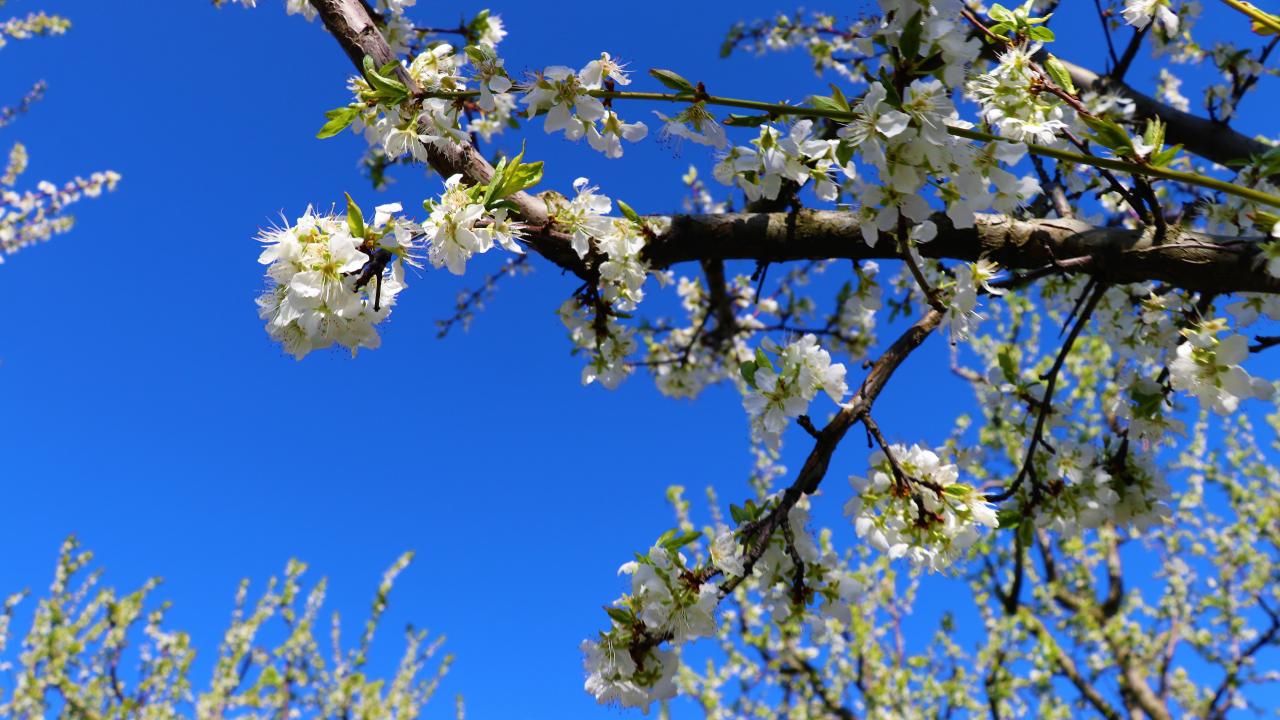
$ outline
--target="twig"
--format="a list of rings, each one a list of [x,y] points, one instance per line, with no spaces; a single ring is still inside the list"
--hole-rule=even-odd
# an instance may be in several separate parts
[[[1002,492],[987,495],[988,502],[1002,502],[1015,494],[1026,476],[1032,472],[1037,447],[1044,443],[1042,436],[1046,420],[1051,411],[1053,394],[1059,374],[1072,347],[1106,289],[1106,285],[1092,278],[1089,283],[1093,290],[1070,333],[1058,354],[1047,378],[1047,383],[1031,439],[1028,445],[1023,462],[1017,476],[1007,489]]]

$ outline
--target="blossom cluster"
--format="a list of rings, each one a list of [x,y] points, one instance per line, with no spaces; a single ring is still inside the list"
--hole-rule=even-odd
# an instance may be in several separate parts
[[[831,362],[830,354],[820,346],[814,334],[806,334],[782,348],[766,338],[754,360],[743,364],[743,373],[750,386],[744,398],[744,407],[750,417],[753,434],[768,446],[775,447],[781,443],[781,434],[790,420],[806,413],[811,402],[819,392],[824,392],[838,404],[847,393],[844,364]],[[776,366],[767,353],[775,354]]]
[[[1052,484],[1039,501],[1034,516],[1035,526],[1069,533],[1111,525],[1146,529],[1166,521],[1172,512],[1168,502],[1171,489],[1166,479],[1156,468],[1151,456],[1128,445],[1114,450],[1066,440],[1055,444],[1056,451],[1048,467],[1049,472],[1062,482]]]
[[[1224,320],[1203,322],[1182,332],[1185,341],[1177,346],[1174,359],[1169,363],[1169,380],[1174,389],[1196,396],[1203,406],[1221,414],[1229,414],[1236,411],[1241,400],[1249,398],[1270,399],[1274,389],[1271,384],[1260,378],[1252,378],[1240,365],[1249,354],[1247,337],[1235,333],[1223,338],[1216,337],[1227,329]]]
[[[1018,142],[1032,142],[1048,145],[1059,144],[1058,134],[1070,124],[1065,122],[1062,103],[1050,93],[1039,91],[1035,86],[1043,80],[1034,66],[1033,56],[1039,48],[1032,46],[1017,46],[1007,50],[999,56],[999,62],[988,72],[977,75],[968,84],[968,91],[981,103],[983,119],[997,129],[1000,135]]]
[[[866,260],[855,268],[858,281],[857,286],[849,285],[847,291],[842,291],[836,325],[841,335],[849,345],[848,349],[854,357],[864,355],[875,343],[875,329],[879,312],[883,306],[883,291],[877,279],[880,269],[879,263]]]
[[[459,124],[459,106],[446,98],[432,97],[408,100],[407,93],[398,95],[393,91],[403,86],[396,86],[390,77],[366,71],[366,78],[352,78],[350,85],[357,98],[376,98],[379,91],[388,92],[382,85],[387,83],[392,88],[390,98],[362,107],[359,116],[366,140],[372,145],[379,146],[390,161],[407,155],[421,162],[428,162],[432,150],[445,151],[470,140]],[[466,56],[456,52],[451,44],[441,43],[416,55],[405,68],[406,74],[427,92],[450,92],[465,89],[467,82],[460,69],[466,62]]]
[[[576,353],[585,353],[589,358],[581,374],[582,384],[587,385],[598,381],[607,389],[616,389],[632,371],[627,359],[638,348],[632,328],[617,321],[615,317],[605,315],[583,303],[579,298],[570,298],[561,305],[558,312],[561,321],[567,329]]]
[[[567,66],[550,66],[535,74],[525,88],[525,94],[521,101],[526,105],[529,119],[545,111],[543,126],[547,133],[564,132],[566,138],[576,141],[585,136],[592,147],[611,159],[623,155],[622,140],[637,142],[647,136],[647,126],[641,122],[626,123],[616,113],[590,92],[604,89],[606,81],[610,86],[630,84],[629,74],[607,53],[602,53],[599,59],[590,62],[576,73]]]
[[[701,580],[690,570],[687,558],[678,550],[681,545],[696,539],[697,535],[676,535],[669,533],[644,555],[622,566],[618,574],[630,576],[630,593],[623,595],[608,610],[612,626],[596,638],[582,642],[586,675],[585,689],[601,703],[617,703],[626,707],[638,707],[647,712],[651,703],[668,699],[676,694],[675,673],[679,665],[674,649],[659,647],[664,640],[677,645],[716,633],[714,612],[719,599],[719,588],[715,583]]]
[[[47,240],[54,235],[69,231],[74,223],[73,218],[65,213],[68,207],[84,198],[96,198],[104,192],[113,192],[122,176],[112,171],[95,172],[87,178],[77,177],[61,186],[45,181],[37,182],[35,189],[21,192],[12,189],[27,167],[28,159],[25,147],[19,143],[13,147],[0,182],[0,260],[30,245]]]
[[[1126,23],[1140,29],[1144,28],[1154,20],[1161,26],[1167,35],[1174,35],[1179,30],[1179,15],[1172,9],[1170,0],[1126,0],[1122,12]]]
[[[16,17],[10,18],[0,23],[0,49],[7,45],[8,39],[24,40],[39,35],[60,35],[65,33],[70,26],[70,21],[62,16],[50,15],[44,12],[33,12],[24,17]]]
[[[258,261],[266,266],[271,286],[257,299],[260,317],[267,321],[266,328],[272,338],[282,343],[287,351],[299,360],[311,351],[338,345],[355,352],[360,348],[377,348],[381,341],[375,326],[387,318],[398,295],[405,288],[403,264],[409,259],[418,229],[413,223],[394,216],[402,210],[398,203],[379,207],[372,223],[366,225],[354,205],[346,217],[318,214],[311,208],[291,226],[263,231],[260,237],[265,246]],[[371,266],[375,256],[382,257],[381,267]]]
[[[464,185],[461,174],[456,174],[445,180],[445,189],[438,200],[423,203],[430,216],[422,223],[422,230],[428,241],[428,259],[434,267],[445,267],[456,276],[464,274],[467,262],[475,255],[486,253],[496,245],[518,254],[524,252],[516,241],[524,227],[511,218],[507,207],[486,208],[481,195],[483,187]]]
[[[815,72],[821,74],[825,69],[837,72],[851,82],[861,82],[862,78],[855,73],[847,59],[874,55],[870,29],[874,27],[872,19],[856,21],[846,28],[837,28],[835,16],[815,12],[808,18],[800,11],[792,15],[780,14],[769,20],[757,22],[750,29],[739,25],[731,31],[726,46],[740,45],[744,51],[762,54],[768,51],[782,51],[794,48],[803,48],[813,59]]]
[[[955,280],[947,311],[947,317],[953,340],[959,340],[968,337],[975,325],[984,318],[977,312],[979,292],[984,292],[991,295],[1003,295],[1005,291],[991,284],[1001,269],[995,263],[985,259],[972,263],[963,263],[956,265],[953,269]]]
[[[569,331],[576,350],[589,354],[590,359],[582,375],[584,385],[599,380],[606,387],[613,389],[631,372],[626,359],[637,347],[632,330],[616,321],[616,313],[630,313],[644,298],[643,285],[649,273],[648,263],[642,256],[646,233],[655,231],[645,220],[629,212],[630,217],[620,218],[608,216],[614,202],[590,185],[585,177],[574,181],[575,197],[565,202],[552,203],[551,210],[557,225],[571,236],[571,246],[580,259],[585,259],[592,253],[599,280],[591,293],[600,300],[592,303],[589,297],[569,300],[560,308],[560,316]]]
[[[782,132],[769,124],[761,126],[759,136],[751,142],[751,147],[736,146],[729,149],[714,169],[714,178],[726,185],[735,185],[743,191],[749,201],[777,199],[786,180],[801,188],[812,178],[816,196],[823,201],[834,201],[838,194],[836,170],[848,178],[856,177],[856,167],[850,162],[839,164],[836,155],[837,141],[813,137],[813,120],[803,118]]]
[[[936,452],[917,446],[892,445],[888,449],[905,477],[897,478],[889,457],[882,451],[873,452],[869,460],[871,471],[869,477],[851,476],[850,481],[856,494],[845,505],[845,514],[852,518],[857,536],[893,559],[907,557],[914,565],[936,571],[947,569],[980,538],[980,527],[994,528],[998,526],[995,509],[976,488],[958,481],[957,465],[943,462]]]
[[[676,293],[687,316],[687,324],[665,328],[663,333],[649,332],[646,338],[646,359],[658,390],[668,397],[695,398],[709,385],[737,375],[736,368],[754,357],[754,351],[747,345],[748,333],[762,326],[757,316],[763,313],[776,311],[776,304],[768,299],[755,300],[755,287],[746,276],[735,276],[727,294],[734,326],[739,332],[732,333],[708,330],[717,311],[701,279],[682,276],[676,282]]]

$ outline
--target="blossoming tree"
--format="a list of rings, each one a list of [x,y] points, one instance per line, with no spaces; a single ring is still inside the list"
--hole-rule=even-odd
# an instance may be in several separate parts
[[[97,197],[105,190],[113,190],[120,178],[112,171],[96,172],[85,178],[78,177],[59,186],[47,181],[39,181],[34,190],[15,190],[28,165],[27,147],[16,141],[10,150],[0,182],[0,261],[23,248],[69,231],[74,223],[74,218],[66,213],[67,207],[85,197]],[[70,26],[69,19],[41,12],[32,12],[24,17],[14,17],[0,22],[0,48],[4,48],[10,40],[26,40],[34,37],[66,34]],[[28,112],[44,95],[47,84],[38,80],[15,104],[0,107],[0,129],[6,128]]]
[[[878,0],[878,12],[851,21],[804,13],[734,26],[723,52],[807,51],[833,91],[798,104],[716,95],[714,79],[687,80],[677,69],[627,67],[605,51],[575,67],[552,65],[523,78],[509,71],[498,48],[507,31],[495,13],[443,30],[415,0],[286,0],[287,11],[321,23],[353,63],[349,105],[328,111],[319,138],[352,130],[369,140],[363,163],[377,184],[391,165],[423,164],[443,183],[418,214],[393,201],[366,212],[348,197],[340,215],[300,209],[296,221],[261,233],[268,288],[257,301],[269,336],[298,358],[323,348],[376,349],[380,324],[407,290],[406,266],[472,273],[488,252],[506,254],[445,325],[466,320],[495,283],[539,262],[574,276],[557,311],[582,362],[582,382],[610,388],[645,372],[667,396],[689,398],[720,382],[741,392],[757,469],[725,508],[711,489],[704,504],[670,489],[676,524],[619,569],[627,584],[583,643],[586,690],[601,702],[648,710],[683,693],[709,717],[1221,717],[1274,704],[1280,616],[1280,481],[1254,420],[1280,430],[1272,380],[1249,374],[1250,358],[1280,343],[1256,328],[1280,318],[1280,149],[1231,128],[1280,40],[1280,17],[1238,0],[1097,0],[1099,58],[1056,57],[1053,0],[1032,0],[1012,8],[957,0]],[[643,215],[644,198],[615,199],[583,178],[562,193],[540,187],[544,160],[493,149],[505,134],[552,132],[616,159],[650,134],[640,111],[655,108],[663,134],[710,148],[723,197],[691,172],[684,215]],[[891,443],[875,419],[876,400],[911,353],[935,333],[952,342],[951,375],[972,387],[978,406],[939,448]],[[983,627],[961,634],[949,614],[921,648],[904,641],[912,606],[931,573],[969,590]],[[828,466],[856,425],[877,448],[866,471],[842,481]],[[290,663],[239,706],[289,714]],[[1213,64],[1222,73],[1194,112],[1175,69],[1185,63]],[[1167,61],[1154,97],[1125,82],[1134,58],[1148,50]],[[843,504],[847,525],[815,528],[809,513],[818,502]],[[646,295],[674,291],[682,312],[673,318],[648,313]],[[1207,37],[1195,25],[1207,13],[1237,30],[1227,39]],[[817,297],[807,281],[819,273],[845,281],[834,297]],[[108,689],[93,695],[93,712],[126,712]],[[1158,568],[1135,588],[1133,556]],[[808,434],[804,448],[782,447],[791,427]],[[410,702],[381,716],[413,717],[420,706]],[[304,708],[330,714],[320,697]]]

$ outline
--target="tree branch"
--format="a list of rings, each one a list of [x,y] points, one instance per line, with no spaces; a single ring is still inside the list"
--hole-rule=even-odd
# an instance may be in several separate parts
[[[986,257],[1009,269],[1037,269],[1054,264],[1056,258],[1092,257],[1092,263],[1062,263],[1064,269],[1091,274],[1116,283],[1160,281],[1182,288],[1216,293],[1249,292],[1280,293],[1280,281],[1256,266],[1259,238],[1229,238],[1169,227],[1167,241],[1157,244],[1151,231],[1093,227],[1071,219],[1015,220],[1004,216],[979,214],[973,228],[957,229],[943,213],[930,218],[939,227],[936,239],[916,246],[925,257],[971,261]],[[862,238],[860,222],[854,213],[806,210],[796,213],[749,213],[677,216],[653,219],[671,222],[669,228],[649,241],[644,254],[653,267],[664,268],[678,263],[710,259],[779,262],[822,259],[903,259],[889,235],[882,235],[875,247],[868,247]]]

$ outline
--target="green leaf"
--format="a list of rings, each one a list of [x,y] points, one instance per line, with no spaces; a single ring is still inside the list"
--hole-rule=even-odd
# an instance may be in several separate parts
[[[1270,233],[1277,223],[1280,223],[1280,216],[1269,212],[1259,210],[1252,213],[1250,217],[1253,222],[1255,228],[1266,233]]]
[[[1072,95],[1078,94],[1069,72],[1063,63],[1053,55],[1049,55],[1044,66],[1054,83]]]
[[[661,545],[670,551],[674,552],[685,546],[695,542],[702,537],[702,533],[698,531],[689,531],[669,538]]]
[[[922,20],[922,11],[917,10],[905,24],[899,43],[899,49],[903,57],[909,60],[914,59],[919,54],[921,37],[924,27]]]
[[[629,220],[639,226],[643,227],[643,222],[640,215],[626,203],[619,199],[615,199],[615,202],[624,216]]]
[[[687,93],[691,94],[695,93],[695,87],[691,82],[673,71],[664,69],[656,69],[650,69],[649,73],[667,87],[675,90],[681,93]]]
[[[1022,516],[1020,510],[1011,508],[999,510],[997,516],[999,524],[998,527],[1003,530],[1018,528],[1022,521]]]
[[[1014,29],[1014,25],[1010,23],[1001,22],[987,28],[995,35],[1002,37]],[[996,42],[984,35],[983,37],[990,42]]]
[[[494,207],[496,202],[504,199],[516,193],[532,187],[541,181],[543,174],[543,162],[523,163],[524,148],[520,153],[503,166],[500,173],[496,170],[494,175],[490,182],[490,187],[485,196],[486,207]]]
[[[316,134],[317,139],[326,139],[337,135],[350,126],[359,115],[360,109],[354,106],[348,106],[327,111],[325,115],[328,120]]]
[[[972,491],[972,487],[964,483],[957,482],[943,488],[943,493],[952,497],[962,499],[968,497]]]
[[[810,96],[809,101],[812,106],[821,110],[833,112],[848,112],[838,101],[833,98],[819,95]]]
[[[1023,519],[1018,529],[1018,538],[1023,547],[1029,547],[1033,539],[1034,527],[1033,520],[1029,517]]]
[[[1086,116],[1080,117],[1094,133],[1091,137],[1100,144],[1113,150],[1131,153],[1133,148],[1129,135],[1123,128],[1114,122],[1103,118],[1093,118]]]
[[[470,60],[477,65],[484,65],[494,62],[497,58],[497,54],[495,50],[487,45],[469,45],[463,50]]]
[[[629,611],[619,608],[605,606],[605,610],[609,617],[623,626],[631,626],[634,622],[634,616]]]
[[[531,163],[523,163],[517,168],[509,173],[509,180],[505,189],[508,189],[507,195],[526,190],[538,184],[542,180],[544,164],[542,160]]]
[[[1182,149],[1184,145],[1178,144],[1153,154],[1149,162],[1158,167],[1166,167],[1175,159],[1177,155]]]
[[[1017,384],[1018,380],[1018,374],[1016,364],[1012,356],[1012,349],[1006,346],[998,352],[997,358],[1002,374],[1006,381],[1012,384]]]
[[[838,103],[840,110],[847,112],[851,112],[851,106],[847,98],[836,84],[829,84],[833,92],[831,97]]]
[[[1014,22],[1014,17],[1010,10],[997,3],[992,5],[988,12],[990,18],[999,22]]]
[[[775,369],[772,363],[763,349],[764,348],[757,347],[755,356],[757,367],[767,367],[774,371]]]
[[[346,194],[347,204],[347,218],[348,226],[353,237],[363,238],[365,233],[365,228],[364,219],[361,210],[348,193]]]
[[[494,172],[488,184],[482,199],[482,204],[486,207],[488,207],[497,189],[502,183],[506,172],[507,164],[507,159],[503,156],[494,168]]]
[[[363,64],[364,73],[370,85],[375,91],[374,95],[380,100],[386,100],[393,103],[398,103],[408,97],[408,88],[397,79],[386,76],[376,68],[373,60],[370,56],[365,56]],[[395,64],[386,66],[394,70]]]
[[[886,68],[881,68],[879,74],[879,80],[886,92],[886,100],[893,108],[901,108],[902,104],[902,96],[898,91],[893,77]]]
[[[855,152],[856,148],[852,140],[846,138],[839,141],[836,146],[835,151],[836,160],[842,167],[851,161]]]
[[[1165,125],[1157,118],[1148,119],[1143,138],[1145,144],[1154,147],[1157,152],[1163,148],[1165,137]]]
[[[723,122],[724,125],[738,127],[754,127],[759,126],[770,121],[770,115],[747,116],[735,114],[730,114]]]
[[[1028,35],[1031,39],[1043,42],[1052,42],[1055,38],[1054,32],[1047,27],[1039,25],[1028,28]]]
[[[755,374],[758,369],[758,364],[754,361],[747,361],[740,364],[740,372],[743,378],[752,389],[756,388],[754,378]]]
[[[742,524],[749,521],[749,517],[745,509],[742,508],[735,504],[730,504],[730,514],[735,523]]]

